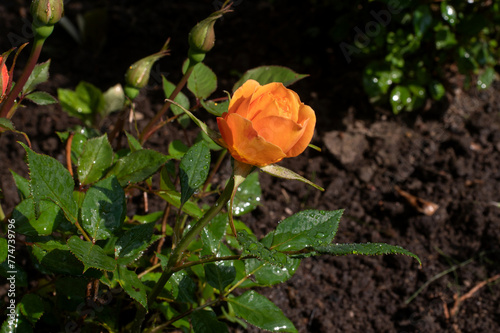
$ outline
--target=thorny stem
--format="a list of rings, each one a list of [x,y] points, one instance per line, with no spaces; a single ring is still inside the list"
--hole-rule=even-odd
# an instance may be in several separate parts
[[[92,242],[92,241],[84,230],[81,226],[77,220],[74,221],[76,228],[77,226],[77,228],[82,234],[86,241],[91,242]]]
[[[36,65],[46,38],[42,38],[35,36],[35,38],[29,59],[27,64],[25,67],[21,76],[17,81],[13,89],[9,94],[7,99],[0,110],[0,118],[12,118],[15,112],[15,109],[12,109],[14,105],[16,99],[19,94],[22,90],[34,68]]]
[[[159,129],[159,127],[155,127],[155,124],[160,121],[161,117],[166,113],[172,102],[167,101],[162,108],[146,126],[143,130],[140,135],[140,141],[142,145],[155,131]],[[174,100],[178,94],[186,84],[194,68],[194,64],[190,64],[189,67],[184,75],[177,85],[175,89],[169,97],[170,100]]]
[[[216,202],[193,226],[179,242],[170,256],[167,266],[151,291],[148,295],[148,309],[152,305],[161,291],[172,275],[176,272],[178,264],[184,252],[192,241],[199,235],[202,230],[222,209],[226,205],[230,198],[234,187],[234,179],[232,176],[224,190]],[[146,309],[140,305],[131,329],[132,332],[140,332],[142,324],[145,318]]]
[[[161,253],[162,248],[165,241],[166,228],[168,217],[170,214],[171,204],[167,202],[162,218],[162,226],[161,228],[162,238],[159,240],[157,248],[157,253]],[[158,262],[158,258],[156,255],[153,263],[155,266]]]
[[[175,271],[175,267],[178,263],[182,255],[191,242],[197,237],[202,230],[221,210],[229,200],[234,186],[234,180],[232,178],[217,201],[194,225],[179,242],[173,251],[169,259],[166,269],[150,293],[148,299],[148,305],[152,304],[170,277]]]

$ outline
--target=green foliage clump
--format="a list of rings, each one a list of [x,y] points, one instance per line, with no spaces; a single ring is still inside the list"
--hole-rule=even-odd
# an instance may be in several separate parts
[[[336,4],[337,18],[331,33],[334,40],[338,42],[342,53],[349,64],[356,58],[364,58],[366,62],[363,73],[363,86],[372,103],[390,103],[394,112],[411,111],[421,108],[428,97],[439,101],[445,94],[445,79],[447,71],[457,71],[465,76],[465,89],[476,85],[478,89],[486,89],[495,79],[495,70],[500,54],[497,42],[500,36],[500,3],[493,1],[466,1],[456,0],[437,2],[401,0],[381,0],[373,1],[360,0],[353,2]]]

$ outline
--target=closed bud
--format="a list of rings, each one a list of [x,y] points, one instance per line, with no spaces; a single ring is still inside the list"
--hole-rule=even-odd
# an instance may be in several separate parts
[[[128,97],[132,99],[136,97],[138,90],[146,86],[149,80],[150,75],[152,67],[157,60],[164,56],[168,54],[168,47],[169,39],[167,41],[161,50],[158,52],[141,59],[130,66],[125,75],[125,79],[126,85],[125,91]],[[136,92],[133,94],[129,94],[126,92]]]
[[[214,47],[215,38],[214,25],[217,19],[223,15],[213,16],[213,13],[211,16],[204,20],[198,23],[191,31],[189,35],[189,44],[193,51],[197,51],[203,53],[210,51]]]
[[[213,48],[215,41],[215,37],[214,26],[216,21],[226,13],[230,11],[230,5],[225,6],[220,10],[211,14],[210,16],[197,24],[190,32],[188,40],[190,45],[189,54],[190,59],[196,61],[194,62],[199,62],[203,60],[205,54]]]
[[[31,13],[33,17],[35,26],[39,27],[48,25],[51,26],[55,24],[63,17],[64,13],[64,5],[63,0],[33,0],[31,6]]]

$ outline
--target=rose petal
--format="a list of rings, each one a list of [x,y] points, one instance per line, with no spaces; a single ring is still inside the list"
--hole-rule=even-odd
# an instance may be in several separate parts
[[[283,118],[278,116],[269,116],[264,118],[259,118],[252,123],[254,128],[260,136],[264,138],[267,141],[281,148],[284,153],[288,155],[288,152],[301,138],[307,127],[299,125],[290,119]]]
[[[300,105],[300,99],[298,95],[293,91],[285,87],[282,83],[278,82],[273,82],[257,88],[252,96],[251,105],[255,105],[254,101],[258,100],[264,95],[270,95],[273,99],[277,101],[279,107],[285,112],[279,115],[285,116],[284,113],[286,113],[286,118],[289,118],[296,122],[298,118],[298,112]],[[249,119],[251,118],[247,117]]]
[[[226,119],[219,117],[217,120],[220,132],[228,147],[228,149],[233,157],[238,160],[245,163],[258,166],[262,166],[278,162],[287,156],[279,147],[267,141],[263,138],[259,136],[253,127],[252,122],[238,114],[227,114]]]
[[[248,105],[250,104],[251,98],[250,98],[255,91],[261,85],[257,81],[250,79],[241,86],[236,90],[229,104],[228,111],[230,113],[237,113],[246,118],[247,117]]]
[[[274,115],[277,116],[281,115],[284,117],[289,118],[285,115],[282,115],[283,112],[280,109],[278,104],[277,104],[273,95],[267,93],[261,95],[257,98],[252,97],[252,101],[248,107],[248,112],[245,118],[249,119],[253,122],[259,118],[264,114],[264,116]]]
[[[297,156],[303,152],[307,147],[311,140],[313,136],[316,122],[316,117],[314,112],[312,108],[306,105],[302,104],[299,110],[298,124],[303,126],[305,129],[301,137],[295,144],[287,153],[287,157],[293,157]]]

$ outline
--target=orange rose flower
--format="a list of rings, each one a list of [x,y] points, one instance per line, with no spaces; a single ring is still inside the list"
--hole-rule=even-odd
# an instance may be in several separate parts
[[[256,80],[248,80],[241,87],[237,89],[232,98],[227,112],[217,119],[218,126],[222,137],[228,150],[235,159],[244,163],[261,167],[278,162],[287,157],[294,157],[302,153],[311,141],[316,121],[315,112],[308,106],[303,104],[297,94],[280,83],[271,83],[261,86]]]
[[[1,92],[0,96],[3,96],[5,93],[9,81],[9,77],[7,68],[4,63],[3,67],[2,65],[1,74],[1,79],[0,86]],[[3,58],[0,55],[0,63],[1,63]]]

